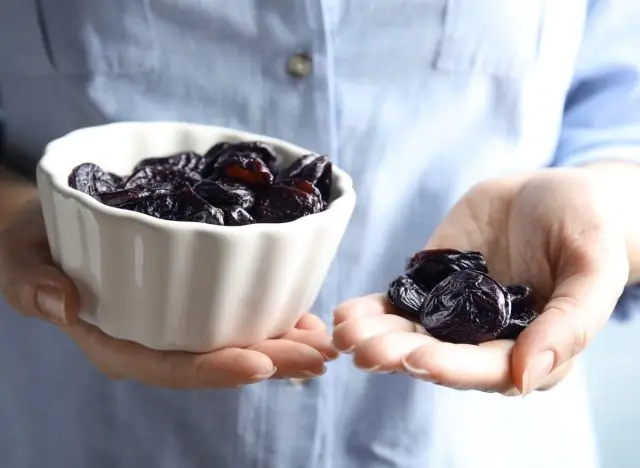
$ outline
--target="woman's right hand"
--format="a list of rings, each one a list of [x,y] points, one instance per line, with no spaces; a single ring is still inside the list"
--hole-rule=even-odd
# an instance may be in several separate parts
[[[59,327],[80,347],[90,361],[101,371],[113,378],[136,380],[147,384],[173,388],[191,389],[202,388],[230,388],[258,382],[271,378],[310,378],[323,375],[326,361],[337,358],[338,354],[333,348],[325,325],[320,318],[310,314],[303,316],[294,329],[277,339],[271,339],[244,349],[230,348],[202,354],[156,351],[132,342],[115,339],[79,319],[80,300],[78,292],[72,281],[52,263],[40,205],[35,201],[25,204],[0,233],[0,287],[6,301],[17,311],[27,316],[46,320]]]

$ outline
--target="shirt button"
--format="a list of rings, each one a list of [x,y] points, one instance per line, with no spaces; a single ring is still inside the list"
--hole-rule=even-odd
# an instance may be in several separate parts
[[[304,53],[292,55],[288,61],[287,66],[287,70],[289,74],[293,77],[298,78],[305,78],[309,76],[312,72],[312,59],[308,54]]]

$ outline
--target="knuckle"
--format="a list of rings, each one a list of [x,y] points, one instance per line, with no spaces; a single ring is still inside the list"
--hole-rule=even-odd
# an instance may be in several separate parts
[[[212,374],[210,367],[205,359],[197,359],[194,364],[194,380],[198,385],[205,386],[213,381]]]
[[[175,368],[173,359],[168,355],[158,355],[158,359],[155,359],[155,364],[152,369],[152,375],[156,378],[164,380],[170,379],[176,370]]]
[[[2,281],[0,288],[0,292],[4,298],[7,303],[14,309],[18,312],[24,315],[30,315],[25,307],[24,300],[24,294],[21,290],[22,288],[13,281],[9,280],[10,281]]]
[[[573,346],[571,351],[571,357],[575,356],[585,349],[591,340],[591,334],[585,325],[580,321],[574,319],[573,330],[574,328],[573,339]]]

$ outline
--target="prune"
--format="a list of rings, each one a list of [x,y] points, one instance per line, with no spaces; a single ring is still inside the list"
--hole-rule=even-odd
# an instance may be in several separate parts
[[[535,309],[535,299],[533,293],[532,288],[527,285],[508,285],[507,289],[509,293],[512,304],[513,309],[516,310]]]
[[[279,182],[291,179],[295,180],[300,179],[310,182],[318,188],[324,201],[328,203],[330,193],[332,174],[332,166],[328,157],[324,155],[308,154],[296,160],[287,168],[281,171],[278,177]]]
[[[121,207],[137,201],[137,200],[151,196],[168,195],[172,194],[176,191],[173,185],[169,184],[160,184],[147,187],[143,186],[138,186],[131,188],[118,190],[111,192],[107,192],[96,195],[95,199],[97,199],[106,205],[114,207]]]
[[[232,206],[228,208],[222,208],[224,213],[225,225],[233,225],[238,226],[250,224],[254,224],[256,222],[254,218],[244,209],[240,206]]]
[[[180,191],[167,194],[154,194],[141,198],[122,206],[123,208],[145,214],[162,219],[178,221],[196,221],[209,224],[224,225],[224,213],[220,208],[214,207],[198,196],[190,188],[186,188]]]
[[[321,194],[318,188],[312,183],[308,181],[300,179],[289,179],[281,182],[279,185],[282,185],[292,187],[309,194],[313,195],[318,198],[323,199]]]
[[[514,339],[533,321],[540,315],[535,310],[535,300],[532,289],[526,285],[510,285],[506,288],[509,293],[511,304],[511,316],[508,324],[500,333],[498,338],[503,339]]]
[[[242,153],[231,153],[229,152],[218,158],[214,166],[214,175],[222,175],[229,179],[247,184],[256,185],[268,185],[272,183],[274,178],[268,167],[261,159]]]
[[[124,186],[126,188],[162,184],[173,184],[178,186],[185,183],[194,184],[202,180],[200,173],[205,166],[206,162],[205,157],[193,152],[184,152],[165,158],[148,158],[142,161],[135,166],[131,174],[127,179]]]
[[[113,191],[117,189],[122,184],[122,178],[114,174],[105,171],[97,165],[90,163],[85,163],[76,167],[71,173],[68,178],[68,182],[69,186],[80,191],[93,196]]]
[[[250,141],[246,142],[221,142],[214,145],[203,155],[188,150],[170,156],[147,158],[136,164],[130,175],[123,177],[105,171],[97,165],[88,163],[77,166],[70,174],[68,180],[69,186],[86,193],[108,206],[146,214],[161,219],[234,226],[239,226],[261,222],[277,223],[291,221],[326,209],[325,195],[330,187],[332,168],[327,156],[305,156],[302,162],[294,161],[290,167],[278,168],[276,150],[268,143]],[[281,172],[289,175],[276,181],[276,176]]]
[[[451,249],[419,251],[407,263],[405,273],[391,282],[387,294],[388,301],[397,309],[395,313],[422,325],[433,336],[443,341],[475,344],[494,339],[515,339],[537,316],[533,291],[528,285],[520,284],[505,286],[490,277],[485,258],[480,252],[462,252]]]
[[[473,251],[463,252],[451,249],[433,249],[419,252],[412,257],[408,262],[406,272],[416,280],[424,290],[428,292],[451,274],[455,272],[471,269],[483,273],[488,273],[486,261],[482,255],[478,252]]]
[[[237,183],[207,180],[205,180],[194,186],[194,190],[199,196],[215,206],[220,206],[224,207],[231,206],[238,206],[246,210],[252,207],[255,201],[255,194],[248,188],[241,184]]]
[[[526,308],[518,310],[513,308],[513,303],[512,305],[511,317],[506,327],[501,330],[497,337],[499,339],[508,339],[515,340],[524,329],[540,315],[535,310]]]
[[[275,150],[271,145],[261,142],[245,142],[231,143],[223,142],[215,145],[204,154],[207,161],[207,166],[203,170],[203,178],[215,177],[219,169],[218,161],[227,159],[231,156],[240,157],[244,159],[258,159],[263,163],[273,176],[277,171],[276,166],[277,160]]]
[[[499,283],[487,275],[474,270],[464,270],[453,273],[437,285],[430,293],[422,305],[420,311],[421,315],[420,319],[423,326],[432,336],[443,341],[458,343],[478,344],[496,338],[509,321],[511,310],[508,291]]]
[[[392,305],[397,308],[401,315],[419,322],[420,319],[420,309],[427,297],[427,293],[419,286],[417,285],[412,277],[408,275],[402,275],[391,282],[387,294],[387,298]]]
[[[192,173],[201,173],[205,166],[207,161],[205,157],[193,151],[188,151],[165,157],[146,158],[142,160],[136,165],[132,171],[134,173],[148,167],[160,168],[169,168],[174,171],[182,171],[187,174]]]
[[[281,185],[276,185],[269,187],[261,192],[253,210],[253,216],[258,222],[267,223],[278,223],[291,221],[298,218],[320,212],[326,207],[321,198],[289,186]]]

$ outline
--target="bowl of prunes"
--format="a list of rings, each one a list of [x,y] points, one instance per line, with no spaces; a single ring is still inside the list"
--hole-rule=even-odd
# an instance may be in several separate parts
[[[247,346],[284,334],[310,309],[321,289],[357,202],[351,178],[326,156],[275,138],[220,127],[176,122],[122,122],[76,130],[48,144],[37,170],[37,182],[52,259],[77,284],[81,297],[81,319],[117,338],[136,342],[153,349],[204,352],[231,346]]]

